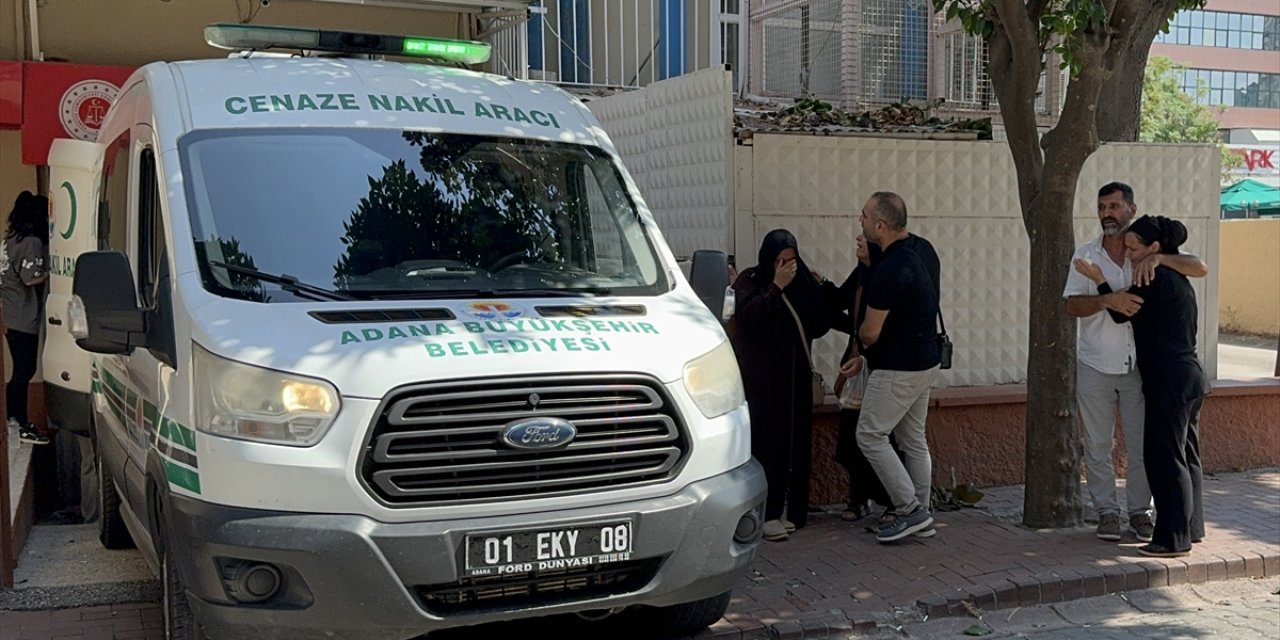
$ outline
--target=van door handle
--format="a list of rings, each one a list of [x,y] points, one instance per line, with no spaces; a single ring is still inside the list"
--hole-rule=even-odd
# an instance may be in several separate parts
[[[60,326],[64,323],[58,318],[50,316],[48,319],[48,324],[58,326]]]

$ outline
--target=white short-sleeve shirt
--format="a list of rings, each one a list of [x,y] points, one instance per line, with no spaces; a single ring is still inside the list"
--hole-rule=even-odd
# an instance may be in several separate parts
[[[1126,374],[1136,366],[1136,352],[1131,323],[1115,323],[1106,311],[1104,310],[1078,320],[1077,362],[1090,366],[1099,372],[1110,374]],[[1113,290],[1119,291],[1132,285],[1133,273],[1132,264],[1126,255],[1122,265],[1117,265],[1102,246],[1102,236],[1079,247],[1073,255],[1073,259],[1082,258],[1099,265],[1106,280]],[[1097,286],[1071,266],[1063,294],[1064,298],[1077,295],[1098,295]]]

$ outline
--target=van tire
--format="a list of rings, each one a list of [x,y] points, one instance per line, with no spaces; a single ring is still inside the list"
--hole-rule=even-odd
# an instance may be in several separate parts
[[[186,590],[173,559],[169,544],[163,538],[159,541],[161,548],[162,599],[162,610],[164,630],[165,640],[208,640],[200,628],[191,609]]]
[[[720,620],[727,610],[730,603],[731,592],[728,591],[722,594],[705,599],[673,606],[657,608],[646,611],[643,618],[645,627],[660,637],[682,637],[694,635]]]
[[[95,461],[99,500],[99,540],[105,548],[114,550],[134,548],[135,543],[127,528],[120,512],[121,502],[115,483],[100,455],[95,455]]]

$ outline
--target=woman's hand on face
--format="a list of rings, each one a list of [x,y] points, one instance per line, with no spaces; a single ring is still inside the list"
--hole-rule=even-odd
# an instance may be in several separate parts
[[[848,377],[853,377],[858,375],[861,371],[864,365],[864,359],[860,356],[854,356],[841,365],[840,370],[841,376]]]
[[[1076,271],[1088,278],[1096,284],[1102,284],[1105,280],[1100,266],[1083,258],[1078,258],[1072,261]]]
[[[775,264],[775,277],[773,281],[774,285],[781,289],[785,289],[794,279],[796,275],[798,266],[798,261],[794,259],[787,261],[779,259]]]

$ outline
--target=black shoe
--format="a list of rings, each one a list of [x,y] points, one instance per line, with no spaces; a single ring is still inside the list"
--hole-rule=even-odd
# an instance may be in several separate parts
[[[47,444],[51,441],[48,436],[42,434],[34,428],[28,427],[19,429],[19,441],[35,445],[42,445]]]
[[[1151,543],[1138,547],[1138,552],[1142,555],[1152,557],[1172,558],[1175,557],[1185,557],[1191,554],[1191,550],[1179,551],[1158,544]]]

